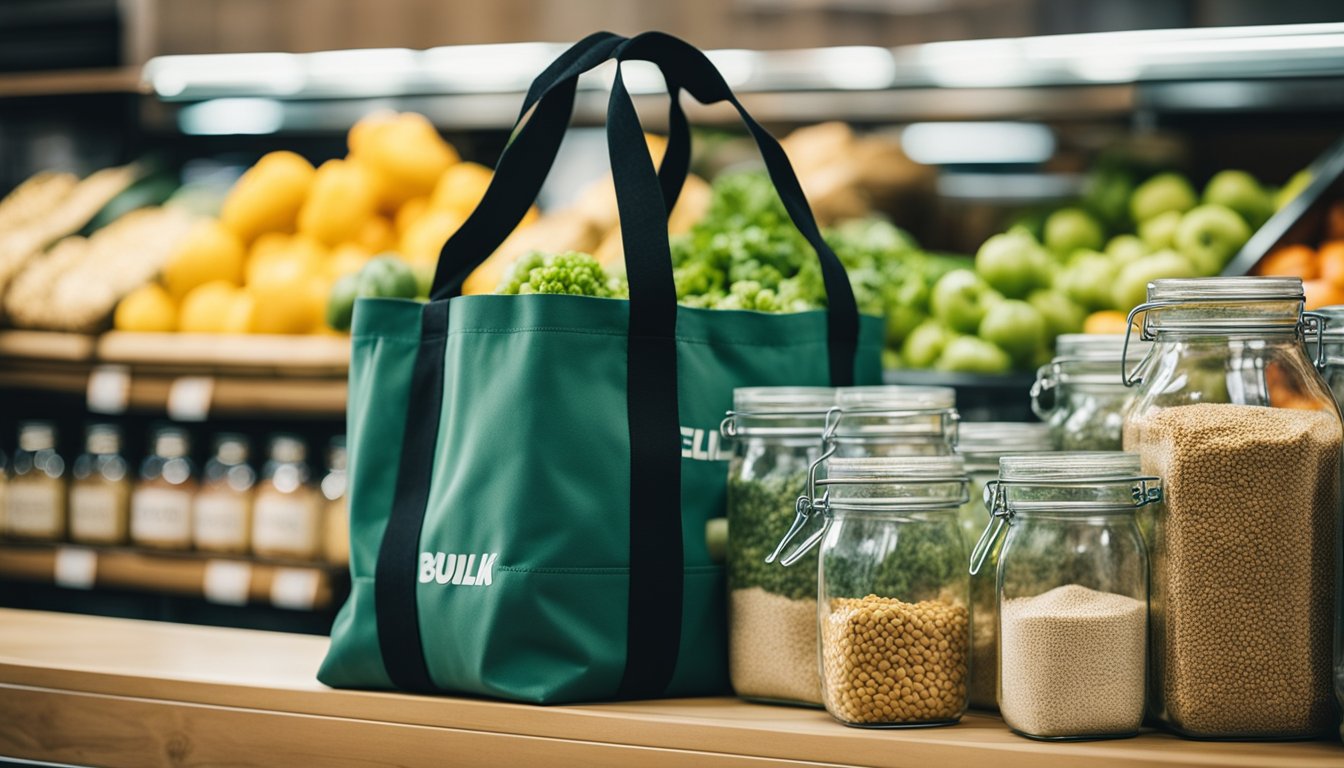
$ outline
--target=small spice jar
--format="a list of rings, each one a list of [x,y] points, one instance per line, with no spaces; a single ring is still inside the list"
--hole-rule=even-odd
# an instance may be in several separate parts
[[[321,509],[317,490],[309,486],[310,476],[306,444],[298,436],[281,434],[272,436],[268,460],[263,468],[261,481],[257,489],[253,512],[253,549],[255,554],[266,557],[315,560],[321,552]]]
[[[985,527],[987,515],[981,498],[987,483],[998,479],[1000,458],[1005,455],[1054,451],[1053,438],[1046,424],[1021,422],[963,422],[960,426],[957,453],[963,456],[970,481],[970,500],[959,510],[959,520],[965,540],[975,542]],[[998,658],[996,592],[996,574],[999,546],[994,546],[988,554],[985,567],[971,577],[972,641],[972,657],[969,699],[971,707],[992,710],[997,708],[996,688]]]
[[[195,468],[190,458],[190,443],[188,433],[182,428],[167,426],[156,429],[152,441],[152,453],[142,462],[139,481],[131,496],[130,537],[136,545],[160,549],[190,550],[192,543],[191,507],[196,488]]]
[[[1002,539],[996,574],[999,648],[998,703],[1005,722],[1015,733],[1037,739],[1066,740],[1128,737],[1137,734],[1144,712],[1146,676],[1148,561],[1134,512],[1140,507],[1162,502],[1162,485],[1156,477],[1142,475],[1138,455],[1114,452],[1003,456],[998,479],[987,486],[983,499],[991,517],[971,557],[971,574],[983,573],[991,553]]]
[[[810,548],[820,543],[818,617],[824,702],[829,713],[843,724],[866,727],[900,727],[942,725],[958,722],[967,705],[970,653],[969,578],[962,564],[967,552],[957,519],[957,510],[966,502],[968,479],[960,456],[896,456],[827,460],[826,478],[815,482],[816,491],[799,505],[821,519],[822,528],[781,561],[787,566],[799,562]]]
[[[250,548],[252,495],[257,476],[256,471],[248,463],[250,448],[248,438],[242,434],[225,433],[216,436],[214,455],[206,462],[202,474],[201,486],[194,499],[193,514],[193,539],[196,550],[221,554],[247,554]]]
[[[128,464],[122,456],[122,436],[120,428],[114,424],[101,423],[91,425],[86,429],[86,451],[76,459],[73,466],[69,503],[70,539],[81,543],[111,545],[124,543],[128,534],[131,483]]]
[[[721,426],[722,437],[731,444],[726,507],[728,524],[727,577],[729,592],[729,668],[731,684],[738,696],[757,701],[821,705],[821,689],[817,661],[816,608],[816,557],[794,569],[784,569],[765,561],[793,519],[798,498],[806,492],[808,469],[822,453],[828,412],[835,406],[835,389],[815,387],[736,388],[733,409]]]
[[[1115,451],[1121,449],[1124,412],[1135,393],[1118,378],[1125,335],[1085,334],[1067,334],[1057,337],[1055,358],[1039,369],[1031,393],[1033,411],[1049,426],[1057,451]],[[1143,359],[1148,344],[1136,340],[1132,342],[1131,359]]]
[[[1336,729],[1332,667],[1339,557],[1341,421],[1334,399],[1317,366],[1323,350],[1317,339],[1309,356],[1306,342],[1319,328],[1319,317],[1303,314],[1304,289],[1298,277],[1156,280],[1148,285],[1148,301],[1131,314],[1142,319],[1142,337],[1155,341],[1125,423],[1125,448],[1141,454],[1144,471],[1162,477],[1168,502],[1146,529],[1152,565],[1151,711],[1171,729],[1199,738],[1274,739],[1314,737]]]
[[[50,421],[29,421],[19,424],[18,447],[11,464],[5,501],[6,506],[5,527],[7,535],[13,538],[29,540],[61,540],[67,529],[65,462],[56,450],[56,428]]]

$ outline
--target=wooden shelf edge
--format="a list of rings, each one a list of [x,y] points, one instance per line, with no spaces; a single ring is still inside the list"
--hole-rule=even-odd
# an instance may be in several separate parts
[[[100,362],[125,364],[204,367],[271,368],[282,374],[309,374],[316,371],[343,373],[348,366],[350,341],[347,337],[334,336],[235,335],[217,334],[143,333],[109,331],[96,340],[96,357]]]

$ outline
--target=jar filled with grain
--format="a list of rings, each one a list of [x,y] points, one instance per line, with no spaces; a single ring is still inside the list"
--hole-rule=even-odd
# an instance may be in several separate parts
[[[1121,449],[1124,411],[1135,395],[1117,376],[1125,340],[1124,335],[1086,334],[1068,334],[1057,337],[1055,358],[1039,369],[1031,393],[1033,411],[1049,426],[1056,449],[1066,451],[1116,451]],[[1148,343],[1132,341],[1134,359],[1143,359]]]
[[[1332,306],[1314,310],[1324,321],[1325,377],[1338,406],[1344,409],[1344,306]],[[1339,728],[1340,737],[1344,740],[1344,604],[1336,612],[1334,651],[1334,688],[1341,717]],[[1342,586],[1339,600],[1344,603],[1344,586]]]
[[[1147,635],[1148,561],[1135,515],[1137,509],[1162,503],[1161,480],[1142,474],[1139,456],[1116,451],[1002,456],[998,479],[989,483],[983,496],[990,518],[970,558],[973,578],[986,571],[992,551],[1000,549],[996,571],[999,651],[998,702],[1005,723],[1018,735],[1047,740],[1120,738],[1136,735],[1144,714]]]
[[[1157,280],[1148,285],[1148,301],[1133,312],[1142,319],[1142,336],[1155,342],[1125,424],[1125,447],[1142,455],[1143,471],[1162,477],[1168,503],[1147,528],[1151,561],[1151,708],[1154,715],[1177,732],[1201,738],[1262,739],[1304,738],[1334,731],[1336,726],[1332,674],[1339,555],[1341,422],[1337,406],[1315,360],[1317,318],[1303,315],[1304,290],[1298,277]]]
[[[823,702],[817,660],[817,561],[815,551],[793,568],[783,568],[769,559],[795,519],[799,497],[805,494],[810,469],[826,449],[844,455],[950,453],[955,442],[954,392],[948,388],[887,386],[837,389],[786,387],[736,389],[733,410],[723,422],[720,435],[689,435],[682,450],[717,457],[725,446],[731,446],[727,499],[730,630],[730,679],[738,696],[757,701],[818,705]]]
[[[968,481],[961,456],[892,456],[863,458],[836,458],[826,461],[826,477],[817,481],[809,499],[799,503],[821,522],[821,529],[781,559],[786,568],[800,561],[810,548],[819,545],[819,627],[823,697],[828,712],[844,724],[865,727],[901,727],[943,725],[958,721],[966,709],[969,677],[971,624],[968,576],[963,564],[967,552],[956,514],[966,501]]]
[[[957,453],[963,456],[970,481],[969,501],[959,510],[959,521],[964,539],[975,542],[985,528],[988,517],[981,498],[986,484],[999,478],[999,459],[1004,455],[1053,451],[1053,439],[1046,424],[1019,422],[965,422],[960,425]],[[998,655],[995,575],[999,548],[997,544],[989,552],[985,567],[971,577],[970,595],[973,623],[971,677],[969,687],[970,707],[993,710],[997,708],[996,688]]]

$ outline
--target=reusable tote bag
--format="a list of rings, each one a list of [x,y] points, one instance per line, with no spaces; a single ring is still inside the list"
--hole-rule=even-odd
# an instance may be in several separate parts
[[[733,387],[768,385],[843,385],[878,382],[882,323],[859,315],[843,267],[822,239],[783,150],[743,109],[707,58],[681,40],[653,32],[631,39],[600,32],[575,45],[539,76],[527,96],[518,128],[479,207],[442,251],[430,302],[360,298],[354,314],[348,412],[352,593],[336,620],[319,679],[332,686],[461,693],[543,703],[713,694],[727,690],[723,568],[712,563],[705,542],[705,523],[725,510],[726,460],[708,439],[730,406]],[[702,103],[727,101],[739,111],[795,224],[818,252],[830,310],[781,315],[677,306],[665,222],[688,168],[690,135],[676,97],[683,88]],[[548,172],[571,114],[578,75],[608,59],[653,61],[663,72],[672,95],[670,145],[656,175],[618,66],[610,98],[607,133],[627,262],[629,301],[562,295],[459,295],[462,282],[520,221]]]

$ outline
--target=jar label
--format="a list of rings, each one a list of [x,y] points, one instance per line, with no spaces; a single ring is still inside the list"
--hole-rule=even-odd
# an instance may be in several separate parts
[[[261,493],[257,498],[254,509],[253,536],[254,548],[260,551],[278,551],[288,554],[312,556],[317,553],[319,546],[319,527],[318,506],[308,494]]]
[[[9,532],[14,535],[33,538],[59,538],[63,532],[64,512],[60,480],[43,478],[35,481],[11,482],[6,493],[6,525]]]
[[[348,512],[344,498],[327,503],[324,527],[324,554],[328,561],[337,564],[346,564],[349,560],[349,525]]]
[[[71,537],[76,540],[115,541],[123,535],[125,525],[123,499],[119,486],[100,484],[77,484],[70,490],[70,519]]]
[[[248,500],[244,495],[228,492],[206,492],[197,495],[194,506],[194,539],[197,546],[205,548],[223,548],[240,549],[247,547],[249,533]]]
[[[191,537],[191,495],[188,491],[162,488],[141,488],[136,491],[132,501],[131,534],[133,541],[157,544],[180,544],[184,547],[189,545]]]

